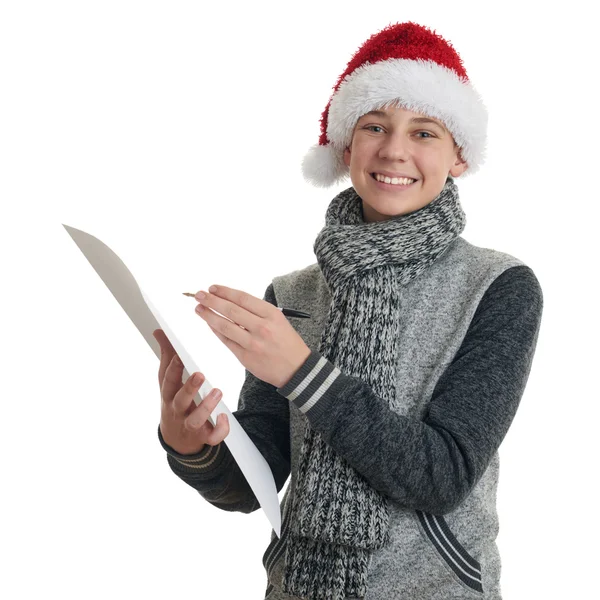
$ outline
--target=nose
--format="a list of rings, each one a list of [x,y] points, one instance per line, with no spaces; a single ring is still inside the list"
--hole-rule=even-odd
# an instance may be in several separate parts
[[[409,155],[409,143],[405,136],[400,133],[386,135],[383,140],[379,152],[379,157],[383,159],[394,160],[406,160]]]

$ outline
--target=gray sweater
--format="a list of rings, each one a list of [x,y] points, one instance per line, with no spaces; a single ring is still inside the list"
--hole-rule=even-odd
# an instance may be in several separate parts
[[[390,544],[371,554],[366,600],[409,598],[413,600],[483,599],[500,600],[500,558],[495,540],[498,532],[496,501],[499,467],[498,449],[515,415],[529,375],[539,331],[543,304],[541,286],[530,268],[508,254],[475,246],[459,236],[434,264],[402,290],[402,316],[397,395],[392,407],[375,395],[368,384],[344,374],[316,351],[331,297],[317,264],[274,279],[263,298],[271,303],[311,313],[311,319],[289,319],[313,352],[284,388],[275,388],[247,372],[235,416],[271,466],[278,490],[292,477],[281,503],[283,522],[281,540],[274,533],[262,559],[268,576],[265,598],[276,600],[292,598],[280,591],[289,513],[289,501],[294,492],[299,451],[306,421],[375,488],[390,497]],[[225,444],[206,448],[197,455],[180,455],[167,445],[157,431],[172,470],[214,506],[229,511],[251,512],[261,508]]]

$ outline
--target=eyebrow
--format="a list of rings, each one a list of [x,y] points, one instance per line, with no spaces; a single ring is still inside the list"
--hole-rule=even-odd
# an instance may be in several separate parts
[[[424,117],[414,117],[410,119],[409,123],[428,123],[436,125],[444,131],[446,131],[444,126],[438,122],[432,119]],[[361,117],[362,118],[370,115],[382,117],[390,117],[387,113],[378,110],[374,110],[367,113]]]

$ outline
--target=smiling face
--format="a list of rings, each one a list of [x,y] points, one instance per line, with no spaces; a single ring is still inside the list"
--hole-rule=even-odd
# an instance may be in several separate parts
[[[358,121],[354,130],[351,146],[344,151],[344,161],[350,170],[350,177],[354,188],[362,200],[364,222],[380,221],[413,212],[427,205],[441,193],[449,174],[456,178],[466,170],[467,164],[463,160],[451,134],[439,120],[399,107],[392,106],[365,114]],[[416,180],[409,185],[377,182],[372,173],[393,176],[403,175]],[[426,119],[425,123],[416,119]]]

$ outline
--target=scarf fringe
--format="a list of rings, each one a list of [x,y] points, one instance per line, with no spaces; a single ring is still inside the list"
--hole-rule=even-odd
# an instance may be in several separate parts
[[[293,539],[294,544],[287,544],[285,561],[293,567],[284,574],[282,585],[284,593],[310,600],[344,600],[348,597],[364,598],[367,591],[367,575],[369,556],[369,551],[357,548],[335,544],[323,543],[305,538]]]

